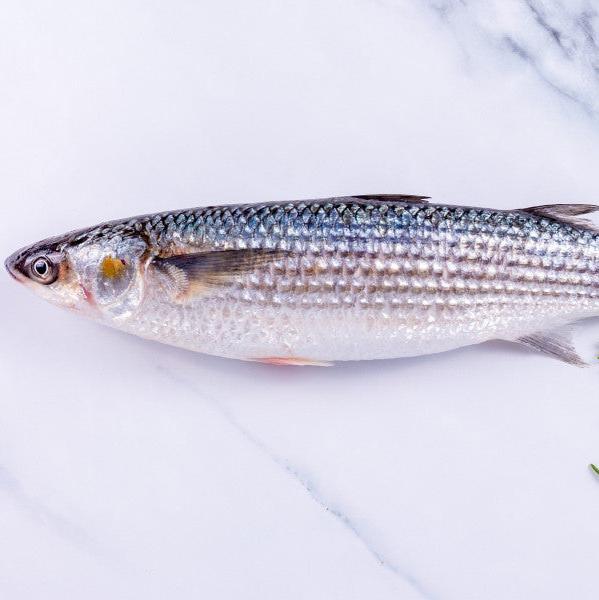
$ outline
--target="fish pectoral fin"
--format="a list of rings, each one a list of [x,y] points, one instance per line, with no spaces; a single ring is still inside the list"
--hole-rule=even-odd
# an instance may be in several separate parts
[[[366,200],[374,200],[390,202],[399,202],[410,203],[427,204],[430,197],[428,196],[393,194],[367,194],[363,195],[355,195],[351,197]]]
[[[590,220],[586,218],[580,218],[580,215],[585,215],[599,211],[599,205],[583,204],[556,204],[552,205],[544,205],[525,208],[523,211],[540,217],[547,218],[576,227],[580,227],[599,231],[596,225]]]
[[[587,362],[583,360],[575,348],[572,341],[572,328],[561,328],[554,330],[533,333],[519,338],[515,341],[528,347],[548,355],[561,361],[580,367],[585,367],[589,366]]]
[[[273,356],[269,357],[263,357],[246,359],[255,362],[259,362],[265,364],[281,366],[312,366],[325,367],[332,366],[333,362],[318,361],[301,357],[278,357]]]
[[[232,249],[228,250],[211,250],[193,253],[175,255],[167,257],[155,257],[150,265],[169,277],[174,297],[179,300],[187,299],[191,296],[205,292],[212,288],[229,284],[238,276],[265,267],[286,255],[287,251],[272,249]]]

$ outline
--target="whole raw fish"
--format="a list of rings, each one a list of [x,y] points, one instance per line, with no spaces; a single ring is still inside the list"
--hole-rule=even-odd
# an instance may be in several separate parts
[[[510,340],[526,344],[573,364],[585,364],[569,342],[566,324],[599,314],[599,234],[582,215],[599,209],[591,205],[554,205],[515,210],[497,210],[433,204],[418,196],[373,195],[262,204],[206,207],[128,218],[48,239],[18,251],[6,260],[6,268],[15,278],[51,302],[78,311],[111,326],[147,338],[193,350],[221,356],[285,364],[322,364],[334,361],[400,357],[439,352],[492,339]]]

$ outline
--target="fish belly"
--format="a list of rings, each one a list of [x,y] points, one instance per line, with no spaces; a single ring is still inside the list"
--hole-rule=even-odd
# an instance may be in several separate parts
[[[540,296],[530,291],[494,293],[485,292],[423,293],[410,288],[401,294],[395,291],[383,296],[369,293],[337,295],[290,296],[287,300],[260,295],[259,299],[247,293],[227,293],[182,304],[165,301],[159,297],[133,322],[126,327],[131,333],[194,351],[241,359],[258,360],[268,357],[305,359],[315,361],[340,361],[405,357],[440,352],[493,339],[515,340],[520,336],[555,328],[598,312],[594,302],[554,295]]]

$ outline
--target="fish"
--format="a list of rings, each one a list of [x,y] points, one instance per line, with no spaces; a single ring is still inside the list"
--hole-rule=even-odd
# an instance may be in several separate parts
[[[4,263],[11,276],[49,302],[131,334],[194,351],[218,356],[279,365],[327,365],[340,361],[399,358],[437,353],[492,340],[509,340],[576,366],[587,365],[572,343],[571,324],[599,315],[599,231],[586,216],[599,208],[591,204],[559,204],[507,210],[436,204],[425,196],[393,194],[359,195],[319,199],[213,206],[157,213],[112,221],[37,242],[12,254]]]

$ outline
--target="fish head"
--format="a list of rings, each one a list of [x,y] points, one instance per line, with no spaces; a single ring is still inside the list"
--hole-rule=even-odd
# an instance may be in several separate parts
[[[82,313],[97,320],[115,324],[133,315],[142,302],[144,289],[144,273],[147,261],[147,243],[137,231],[128,229],[125,223],[107,223],[98,228],[82,230],[38,242],[19,250],[6,259],[5,266],[12,277],[43,298],[55,305]]]

